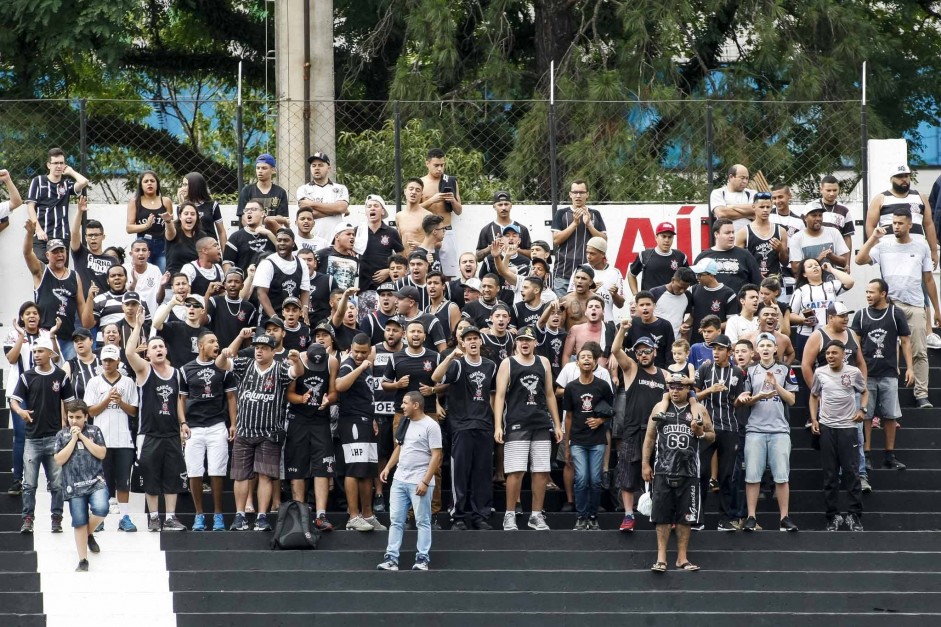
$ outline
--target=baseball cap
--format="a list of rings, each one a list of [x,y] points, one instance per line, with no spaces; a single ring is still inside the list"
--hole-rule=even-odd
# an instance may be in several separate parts
[[[328,355],[324,346],[315,342],[310,345],[307,350],[308,368],[313,371],[325,371],[328,367]]]
[[[844,302],[840,301],[831,301],[827,307],[827,314],[830,316],[844,316],[849,314],[849,309]]]
[[[329,321],[325,319],[318,323],[314,329],[314,335],[318,332],[324,332],[328,334],[335,340],[336,337],[334,328],[329,322]]]
[[[496,191],[493,196],[493,202],[494,204],[501,201],[511,201],[510,195],[508,191]]]
[[[640,346],[647,346],[656,349],[657,345],[655,341],[650,337],[648,336],[642,336],[635,341],[632,347],[634,349]]]
[[[532,326],[524,326],[518,333],[516,337],[516,341],[523,340],[530,340],[534,341],[537,339],[535,331]]]
[[[803,214],[805,216],[815,213],[820,212],[824,212],[824,207],[820,204],[812,204],[805,207]]]
[[[274,348],[275,344],[275,340],[270,336],[264,333],[257,333],[253,338],[252,345],[262,345]]]
[[[418,302],[420,301],[420,292],[415,286],[405,285],[396,292],[396,296],[400,298],[408,298]]]
[[[301,308],[301,302],[298,298],[294,297],[288,297],[283,300],[282,305],[282,309],[286,308],[287,306],[292,305]]]
[[[675,234],[676,232],[675,226],[669,221],[665,221],[658,224],[655,230],[656,235],[667,232]]]
[[[460,334],[460,338],[462,339],[467,336],[473,334],[477,334],[480,338],[481,334],[479,329],[475,326],[470,326],[465,328],[463,332]]]
[[[374,201],[380,204],[382,208],[382,219],[388,218],[388,213],[384,199],[380,196],[376,194],[371,194],[366,197],[365,202]]]
[[[61,239],[50,239],[47,244],[46,250],[52,252],[50,251],[56,250],[60,248],[66,248],[65,242]]]
[[[309,164],[316,160],[318,160],[330,165],[331,162],[329,157],[326,153],[322,152],[315,152],[306,160]]]
[[[548,260],[538,257],[534,257],[531,261],[531,265],[535,265],[537,263],[542,264],[545,268],[547,272],[550,270],[550,266]]]
[[[899,176],[910,175],[912,172],[910,168],[907,164],[902,164],[895,168],[891,175],[892,176]]]
[[[512,223],[507,225],[502,228],[502,233],[506,234],[509,231],[513,231],[518,234],[522,233],[520,228],[516,223]]]
[[[90,339],[92,337],[90,331],[83,327],[76,327],[73,332],[71,337],[74,339],[78,337],[88,338]]]
[[[428,263],[427,254],[416,251],[409,254],[408,259],[410,261],[414,259],[420,260]]]
[[[122,299],[122,303],[136,302],[140,305],[141,301],[139,294],[137,292],[129,291],[124,294]]]
[[[405,325],[402,316],[392,316],[387,319],[385,324],[387,325],[391,323],[395,324],[404,329]]]
[[[721,334],[714,338],[712,342],[708,343],[710,347],[716,347],[716,346],[728,348],[732,348],[732,343],[730,339],[727,335]]]
[[[583,264],[577,268],[576,272],[582,272],[586,274],[591,278],[594,279],[595,275],[594,269],[588,264]]]
[[[43,349],[51,351],[54,351],[52,340],[49,336],[41,336],[32,343],[31,349],[34,350],[39,349]]]
[[[377,293],[390,292],[396,292],[396,289],[393,283],[387,282],[378,286]]]
[[[342,222],[337,225],[334,230],[334,237],[345,231],[352,230],[356,231],[356,226],[348,222]]]
[[[99,356],[101,360],[111,359],[116,361],[120,359],[120,350],[117,346],[113,345],[106,345],[102,348]]]
[[[604,254],[607,253],[607,242],[604,238],[595,236],[589,239],[586,246],[594,249]]]
[[[690,268],[696,274],[709,274],[715,276],[718,272],[718,266],[715,260],[706,258],[699,261]]]
[[[190,295],[185,298],[183,302],[184,304],[188,304],[192,303],[195,304],[201,308],[204,306],[202,299],[194,295]]]
[[[296,236],[293,230],[287,227],[280,227],[276,232],[276,236],[278,235],[285,234],[289,236],[293,241],[296,237]]]
[[[263,153],[256,158],[256,163],[264,163],[268,165],[273,168],[276,167],[276,163],[275,159],[271,154],[267,153]]]
[[[770,341],[776,344],[777,341],[774,335],[770,333],[765,332],[759,334],[756,339],[756,345],[762,341]]]
[[[463,285],[465,289],[470,289],[479,293],[481,292],[482,283],[479,278],[473,277],[466,281]]]
[[[285,327],[283,319],[278,316],[272,316],[266,320],[262,326],[263,329],[269,325],[273,325],[277,326],[283,330]]]

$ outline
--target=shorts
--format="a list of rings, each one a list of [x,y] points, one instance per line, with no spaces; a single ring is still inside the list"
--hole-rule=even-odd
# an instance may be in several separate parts
[[[635,492],[643,487],[640,455],[641,443],[638,436],[631,436],[617,441],[617,456],[616,477],[617,483],[622,491]]]
[[[745,436],[744,458],[745,464],[745,483],[760,483],[766,467],[770,466],[773,479],[776,484],[789,483],[789,460],[791,449],[791,438],[790,433],[748,433]]]
[[[901,417],[901,412],[898,393],[898,377],[868,377],[867,382],[867,388],[869,392],[866,419],[871,420],[875,415],[884,420],[895,420]]]
[[[551,459],[552,441],[551,432],[547,430],[537,431],[514,431],[507,434],[504,446],[504,474],[519,472],[548,473],[551,469]]]
[[[333,477],[335,470],[335,459],[329,421],[312,421],[296,417],[289,422],[284,450],[285,479],[290,480],[308,479],[314,477]]]
[[[103,474],[108,485],[109,493],[114,493],[118,491],[126,492],[130,492],[130,480],[131,472],[135,459],[135,448],[107,448],[106,455],[102,462]]]
[[[187,479],[186,467],[180,442],[176,435],[169,437],[162,438],[145,435],[141,447],[138,463],[139,469],[143,479],[143,488],[146,495],[179,494],[182,485]]]
[[[249,437],[237,436],[234,442],[231,463],[231,478],[236,481],[243,481],[253,479],[258,474],[277,479],[280,473],[281,451],[281,445],[264,437]]]
[[[356,478],[373,478],[378,476],[378,447],[373,427],[373,418],[366,416],[355,417],[341,416],[338,425],[340,443],[343,451],[344,465],[344,476]]]
[[[698,523],[701,512],[700,478],[696,477],[686,477],[657,474],[654,478],[651,491],[652,509],[650,520],[654,524],[670,524],[693,525]]]
[[[229,456],[228,429],[225,423],[219,423],[208,427],[191,427],[191,436],[186,442],[184,448],[184,455],[188,476],[193,477],[202,477],[208,466],[208,476],[213,477],[224,477],[228,466]]]
[[[393,415],[377,415],[376,419],[379,425],[379,433],[377,437],[378,451],[378,458],[388,460],[394,451]]]
[[[71,527],[78,528],[88,525],[89,513],[89,508],[94,516],[105,518],[109,512],[109,493],[107,488],[103,483],[102,486],[91,494],[80,496],[74,496],[68,500],[71,517]]]

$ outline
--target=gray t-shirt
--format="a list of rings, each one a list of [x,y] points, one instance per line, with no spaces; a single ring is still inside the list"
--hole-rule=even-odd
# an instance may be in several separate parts
[[[819,398],[818,420],[820,424],[833,428],[856,428],[856,423],[852,420],[857,411],[856,395],[866,389],[866,384],[861,372],[857,367],[846,364],[838,371],[833,371],[828,365],[815,369],[811,393]]]
[[[77,497],[89,495],[106,486],[103,476],[102,462],[89,452],[82,441],[78,439],[71,456],[62,467],[62,485],[65,500]],[[83,431],[84,435],[100,446],[105,446],[105,440],[100,428],[86,423]],[[57,453],[67,446],[71,438],[70,428],[67,427],[57,432],[54,451]]]
[[[442,441],[441,430],[437,422],[433,419],[426,416],[420,420],[409,422],[400,453],[398,466],[395,473],[395,479],[403,482],[416,484],[424,479],[431,461],[432,449],[442,449]],[[429,485],[434,485],[433,477]]]
[[[779,395],[763,399],[752,406],[746,427],[746,433],[790,433],[790,428],[785,404]],[[760,363],[754,365],[749,368],[746,375],[746,390],[755,395],[772,388],[766,380],[766,373],[771,372],[781,387],[790,392],[796,392],[798,388],[795,378],[790,374],[790,368],[782,364],[776,362],[768,368]]]

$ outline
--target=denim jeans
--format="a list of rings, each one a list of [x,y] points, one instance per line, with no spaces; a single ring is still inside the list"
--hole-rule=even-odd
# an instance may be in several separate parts
[[[106,517],[109,512],[109,493],[107,487],[103,486],[89,495],[73,497],[68,501],[69,505],[73,528],[79,528],[87,525],[89,518],[89,508],[94,516],[99,517]]]
[[[554,276],[552,288],[556,295],[560,298],[564,296],[568,293],[568,289],[571,279],[570,277],[564,277]]]
[[[417,529],[417,555],[428,558],[431,546],[431,504],[433,488],[428,488],[424,496],[418,496],[416,492],[418,483],[407,483],[394,479],[387,497],[390,509],[390,527],[386,554],[398,562],[408,511],[410,506],[414,509]]]
[[[49,489],[52,495],[51,513],[61,515],[63,511],[63,498],[61,486],[61,468],[54,460],[55,435],[42,438],[34,439],[27,439],[25,443],[24,460],[22,506],[22,513],[24,517],[34,515],[36,486],[38,479],[40,463],[43,467],[49,482]]]
[[[571,456],[574,467],[575,475],[574,483],[575,505],[578,517],[583,518],[597,515],[602,491],[602,474],[604,453],[606,445],[602,444],[587,446],[571,444]]]
[[[70,339],[58,339],[58,343],[62,360],[67,361],[74,359],[77,356],[73,341]]]
[[[13,433],[13,464],[12,469],[14,481],[22,481],[23,475],[23,463],[26,435],[26,422],[16,413],[11,410],[10,413],[12,421]]]

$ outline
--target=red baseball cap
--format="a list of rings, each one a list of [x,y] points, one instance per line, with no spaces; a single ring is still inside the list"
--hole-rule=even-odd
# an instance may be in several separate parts
[[[669,222],[662,222],[656,227],[655,232],[656,235],[666,232],[674,233],[675,235],[676,230],[673,224]]]

